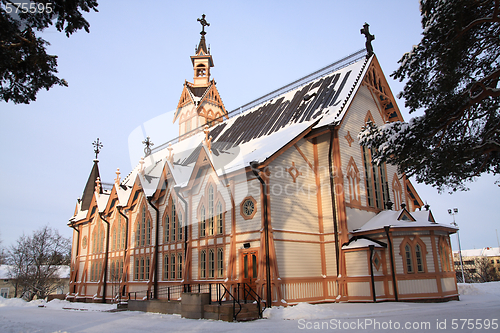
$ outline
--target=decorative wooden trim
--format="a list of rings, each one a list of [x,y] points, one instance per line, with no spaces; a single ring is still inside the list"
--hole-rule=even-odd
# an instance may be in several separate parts
[[[405,273],[409,276],[418,276],[429,273],[428,271],[426,259],[428,252],[424,243],[419,236],[415,236],[412,240],[409,236],[404,236],[400,244],[400,252],[399,254],[403,261],[403,268]],[[407,243],[410,247],[412,258],[412,265],[414,269],[414,272],[409,272],[407,271],[405,247]],[[417,244],[421,246],[422,260],[422,264],[423,272],[418,272],[418,266],[415,251],[415,247]],[[433,277],[436,274],[432,273]]]
[[[246,220],[248,220],[253,219],[257,211],[257,201],[251,196],[247,196],[241,201],[240,206],[240,215]],[[254,205],[254,209],[251,215],[247,215],[243,213],[244,209],[243,207],[244,203],[248,200],[252,201]]]
[[[349,130],[348,130],[346,135],[344,137],[348,143],[349,147],[351,147],[351,145],[354,141],[354,140],[351,135]]]

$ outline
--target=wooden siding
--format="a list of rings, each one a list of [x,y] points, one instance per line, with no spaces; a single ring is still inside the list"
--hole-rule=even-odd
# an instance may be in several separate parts
[[[325,244],[325,251],[327,276],[337,276],[336,267],[335,244],[334,242],[330,242]]]
[[[349,282],[347,283],[348,289],[348,295],[356,297],[357,296],[371,296],[371,290],[370,283],[368,282]]]
[[[271,174],[269,183],[271,214],[272,225],[273,229],[299,231],[319,233],[318,220],[318,215],[316,191],[316,179],[313,171],[294,146],[285,152],[273,161],[270,166]],[[294,183],[292,176],[285,169],[293,168],[293,164],[302,175],[297,176]],[[309,155],[309,150],[312,150],[312,144],[301,144],[301,151]],[[312,158],[311,163],[315,162]]]
[[[288,302],[292,301],[299,301],[304,299],[319,298],[323,298],[323,286],[322,282],[292,282],[288,283],[281,283],[281,290],[283,298]]]
[[[321,259],[319,255],[320,251],[320,247],[319,244],[309,243],[304,243],[285,241],[275,241],[275,248],[279,272],[281,278],[300,277],[321,277]]]
[[[436,279],[418,279],[414,280],[402,280],[398,281],[398,293],[402,295],[407,294],[420,294],[437,293],[438,291]]]
[[[366,276],[370,275],[369,270],[368,264],[367,253],[366,249],[358,251],[348,252],[345,253],[345,259],[347,271],[347,277],[362,276]]]
[[[453,277],[450,277],[446,278],[442,278],[441,281],[442,288],[443,292],[457,291],[457,286],[455,282],[455,278]]]

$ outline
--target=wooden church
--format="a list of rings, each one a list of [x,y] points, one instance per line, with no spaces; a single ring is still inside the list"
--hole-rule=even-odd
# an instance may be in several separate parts
[[[429,207],[425,206],[407,177],[390,164],[372,165],[370,150],[358,144],[357,135],[369,120],[378,125],[403,119],[368,38],[366,48],[268,95],[234,112],[227,112],[210,72],[214,64],[205,39],[206,22],[203,16],[201,39],[192,60],[194,75],[193,82],[185,81],[173,122],[179,123],[179,138],[152,151],[146,146],[146,154],[123,180],[118,169],[114,184],[104,190],[96,158],[83,194],[68,225],[74,229],[69,300],[88,302],[106,302],[133,297],[158,298],[174,297],[170,292],[176,285],[188,290],[210,285],[223,287],[229,296],[256,294],[265,306],[310,302],[442,300],[459,299],[449,236],[456,232],[456,228],[435,221]]]

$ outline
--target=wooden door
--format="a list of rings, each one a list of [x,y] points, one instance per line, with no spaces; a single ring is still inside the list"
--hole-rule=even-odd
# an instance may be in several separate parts
[[[246,283],[256,292],[256,286],[255,281],[258,275],[258,255],[257,257],[258,251],[256,250],[246,249],[241,252],[241,270],[242,282]]]

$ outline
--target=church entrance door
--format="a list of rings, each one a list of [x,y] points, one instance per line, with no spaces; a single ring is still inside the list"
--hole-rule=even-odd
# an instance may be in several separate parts
[[[255,281],[258,275],[258,249],[244,249],[241,253],[241,267],[240,276],[242,277],[241,281],[251,287],[257,293]]]

